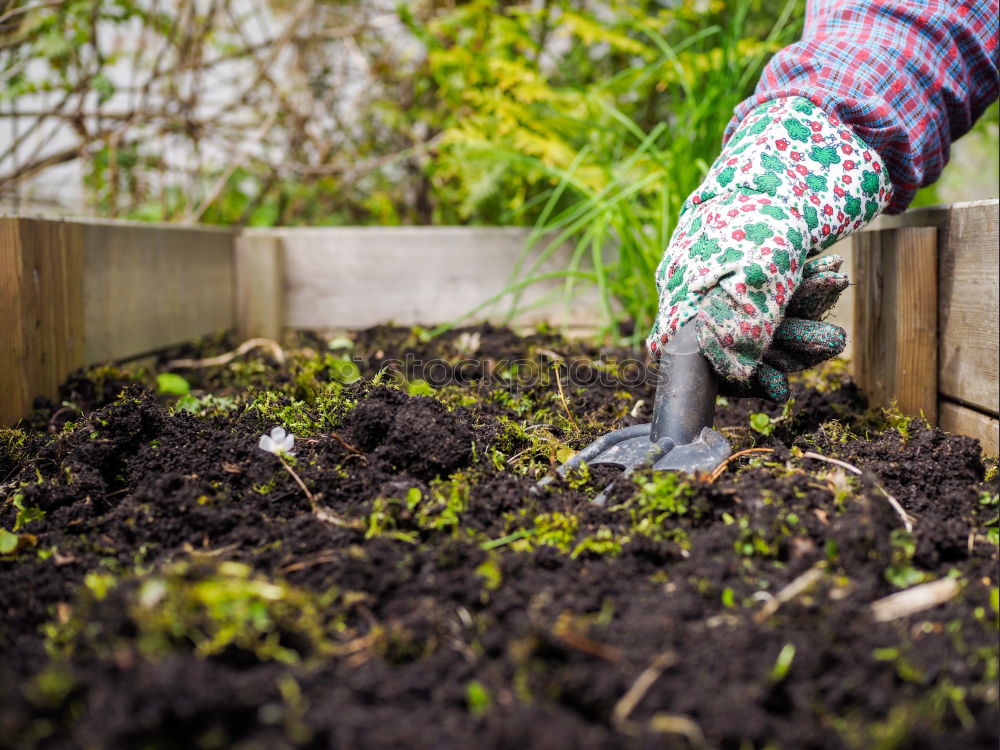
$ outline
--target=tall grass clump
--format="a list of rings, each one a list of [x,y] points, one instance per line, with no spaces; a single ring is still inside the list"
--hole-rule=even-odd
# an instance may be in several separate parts
[[[469,81],[470,75],[440,66],[442,88],[465,86],[463,115],[444,131],[438,165],[438,179],[456,179],[468,188],[465,198],[468,209],[505,194],[509,205],[501,221],[533,225],[528,242],[501,297],[508,298],[511,314],[523,309],[523,290],[536,282],[559,280],[557,293],[568,303],[580,289],[595,285],[602,314],[603,335],[637,344],[648,330],[657,308],[654,275],[686,197],[698,186],[720,149],[721,137],[736,105],[751,92],[768,57],[796,37],[801,3],[785,0],[778,4],[739,0],[696,13],[687,4],[656,12],[641,12],[622,3],[609,3],[612,14],[597,21],[566,11],[551,20],[576,48],[616,58],[616,67],[585,82],[562,80],[559,64],[532,66],[529,46],[512,45],[530,15],[499,18],[492,32],[479,40],[487,59],[479,80]],[[438,63],[456,54],[453,47],[438,46]]]

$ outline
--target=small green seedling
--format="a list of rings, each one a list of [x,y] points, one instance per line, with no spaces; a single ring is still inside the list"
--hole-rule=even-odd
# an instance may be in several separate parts
[[[474,715],[481,715],[487,712],[491,706],[492,700],[488,689],[479,682],[474,680],[468,683],[466,691],[466,698],[469,711]]]
[[[771,417],[765,413],[755,413],[750,416],[750,425],[753,430],[765,436],[769,436],[774,432],[775,424]]]
[[[6,555],[11,554],[17,549],[19,542],[19,536],[5,529],[0,528],[0,554]]]
[[[408,395],[413,396],[432,396],[436,393],[434,389],[426,380],[417,380],[409,381],[407,388]]]
[[[190,390],[190,386],[187,380],[181,376],[173,373],[161,373],[156,376],[157,393],[161,395],[174,396],[184,396],[189,394]]]
[[[359,369],[355,362],[345,357],[338,358],[328,357],[326,364],[331,378],[342,385],[348,385],[354,383],[362,377]]]
[[[787,676],[790,670],[795,656],[796,650],[795,646],[790,643],[786,643],[779,653],[771,672],[770,678],[772,682],[776,684],[782,682]]]
[[[12,503],[18,511],[15,520],[13,531],[17,531],[32,521],[39,520],[45,517],[45,512],[37,507],[31,506],[25,507],[23,503],[24,497],[23,493],[19,493],[14,496]]]

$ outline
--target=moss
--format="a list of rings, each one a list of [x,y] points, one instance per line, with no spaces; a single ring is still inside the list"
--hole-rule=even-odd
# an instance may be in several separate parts
[[[330,654],[333,645],[329,638],[328,616],[323,613],[336,596],[336,591],[324,596],[309,593],[281,581],[275,581],[253,572],[249,566],[231,561],[215,564],[182,562],[160,569],[158,573],[121,580],[105,574],[89,573],[75,614],[66,624],[48,626],[50,651],[64,654],[68,648],[82,649],[106,657],[133,643],[144,656],[156,659],[178,649],[189,649],[203,658],[216,657],[232,651],[250,654],[258,660],[296,663]],[[134,635],[127,639],[121,634],[130,632]]]

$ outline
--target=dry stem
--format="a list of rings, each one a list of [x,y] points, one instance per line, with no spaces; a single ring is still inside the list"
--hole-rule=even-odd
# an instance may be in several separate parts
[[[670,650],[657,655],[652,662],[638,677],[616,704],[612,713],[613,724],[618,727],[624,727],[630,714],[665,670],[676,662],[676,654]]]
[[[775,614],[780,607],[806,591],[822,577],[825,566],[825,562],[819,562],[796,578],[784,587],[775,595],[767,601],[764,605],[754,616],[755,622],[762,623]]]
[[[307,487],[299,475],[286,460],[284,456],[279,453],[275,453],[282,465],[302,490],[309,501],[312,513],[317,519],[323,522],[339,526],[354,528],[356,525],[342,519],[335,514],[319,505],[315,496]]]
[[[678,734],[686,738],[691,747],[697,750],[709,750],[710,747],[699,725],[689,717],[677,714],[657,713],[650,720],[648,726],[650,731],[667,734]]]
[[[946,578],[914,586],[903,591],[887,596],[872,603],[869,607],[876,622],[886,622],[909,616],[944,603],[954,597],[961,589],[960,581],[952,578]]]
[[[330,436],[351,454],[360,456],[367,461],[367,457],[364,452],[353,446],[337,433],[331,431]]]
[[[270,339],[260,338],[252,338],[244,342],[234,350],[214,357],[199,359],[178,359],[169,361],[165,364],[166,369],[192,369],[226,365],[234,359],[256,348],[266,348],[279,364],[285,363],[285,352],[278,343]]]
[[[710,475],[707,481],[711,483],[717,480],[729,465],[732,462],[741,457],[749,455],[761,455],[773,453],[775,449],[769,448],[751,448],[740,451],[729,456],[716,467]]]
[[[886,498],[893,509],[901,519],[907,532],[912,532],[914,519],[909,515],[901,505],[878,481],[873,478],[873,482],[875,486]],[[840,467],[858,476],[862,476],[864,472],[860,468],[844,461],[828,457],[812,452],[805,452],[802,457],[822,461]]]
[[[579,425],[570,410],[567,402],[557,367],[552,367],[555,376],[556,384],[558,389],[560,401],[566,413],[568,418],[575,428],[579,431]]]

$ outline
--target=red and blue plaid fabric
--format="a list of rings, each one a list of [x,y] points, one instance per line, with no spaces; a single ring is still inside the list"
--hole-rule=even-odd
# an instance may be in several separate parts
[[[906,208],[919,188],[936,180],[947,162],[951,142],[965,133],[998,95],[1000,59],[998,54],[998,2],[994,0],[809,0],[803,40],[780,51],[768,64],[753,96],[739,105],[726,133],[727,140],[741,120],[757,105],[782,97],[803,96],[841,120],[884,159],[893,184],[893,198],[887,211],[897,214]]]

